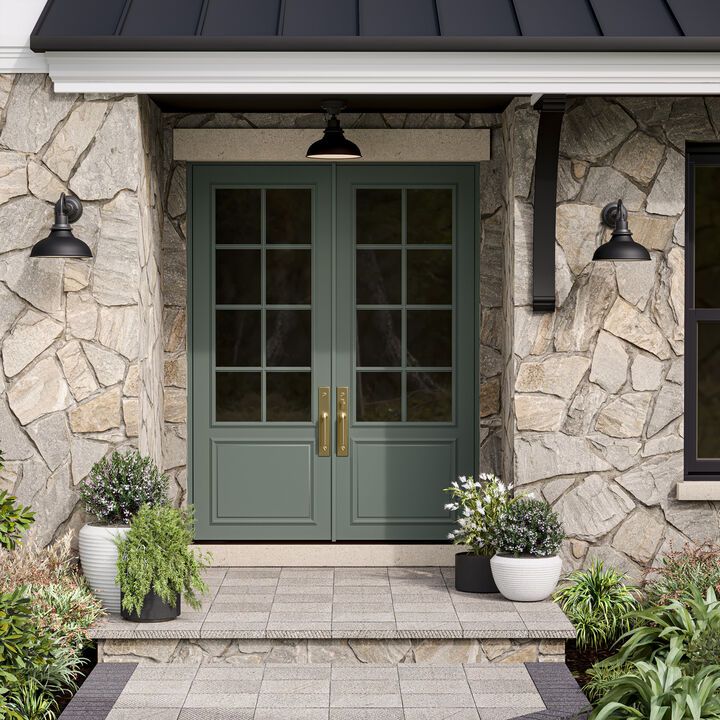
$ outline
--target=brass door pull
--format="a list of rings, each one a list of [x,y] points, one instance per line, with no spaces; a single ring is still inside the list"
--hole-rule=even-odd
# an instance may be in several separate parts
[[[349,391],[348,387],[337,387],[336,392],[337,444],[336,449],[336,455],[339,457],[348,457],[348,397]]]
[[[318,456],[323,457],[330,457],[330,387],[319,387],[318,392]]]

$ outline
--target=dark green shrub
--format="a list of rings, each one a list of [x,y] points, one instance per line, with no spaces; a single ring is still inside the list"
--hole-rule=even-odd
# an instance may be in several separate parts
[[[30,509],[19,504],[14,496],[9,495],[5,490],[0,490],[0,546],[7,550],[11,550],[15,548],[22,535],[30,526],[34,520],[34,514]],[[0,470],[2,470],[2,457],[0,453]]]
[[[194,608],[199,608],[200,602],[198,595],[207,591],[207,587],[201,576],[201,569],[206,566],[210,558],[193,550],[191,546],[194,534],[194,521],[191,509],[185,510],[164,506],[143,506],[133,519],[128,533],[118,541],[118,571],[117,578],[123,597],[122,605],[125,610],[140,614],[145,596],[152,590],[165,602],[172,606],[180,595]]]
[[[166,474],[160,472],[152,459],[142,456],[138,451],[130,451],[124,454],[115,451],[110,458],[104,458],[94,465],[87,480],[80,486],[80,494],[87,513],[96,518],[97,522],[104,525],[127,525],[143,505],[164,505],[168,503],[168,492],[169,480]]]
[[[504,553],[516,556],[527,555],[547,557],[556,555],[564,538],[564,533],[558,515],[547,502],[521,496],[501,511],[489,534],[491,543],[498,553]]]
[[[695,673],[704,667],[711,665],[720,665],[720,627],[716,625],[710,625],[703,630],[689,641],[687,645],[687,664],[689,673]]]
[[[570,574],[567,579],[568,584],[557,591],[553,596],[575,627],[577,635],[576,644],[579,649],[591,648],[597,649],[611,646],[619,636],[628,631],[632,625],[629,614],[639,609],[634,588],[623,583],[625,576],[609,568],[605,570],[602,561],[597,561],[587,570],[579,570]]]

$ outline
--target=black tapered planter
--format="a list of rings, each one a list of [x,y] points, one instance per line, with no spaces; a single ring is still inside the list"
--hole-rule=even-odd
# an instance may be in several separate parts
[[[141,623],[152,622],[164,622],[174,620],[180,615],[181,609],[181,597],[178,595],[175,605],[170,605],[164,602],[154,591],[150,591],[144,598],[142,609],[139,615],[135,612],[129,612],[122,607],[122,593],[121,596],[121,615],[123,619],[133,622]]]
[[[455,588],[459,591],[471,593],[495,593],[499,592],[492,575],[490,564],[490,557],[463,552],[455,555]]]

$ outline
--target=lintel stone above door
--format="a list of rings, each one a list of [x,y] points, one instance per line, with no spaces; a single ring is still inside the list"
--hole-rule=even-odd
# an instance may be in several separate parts
[[[173,152],[175,161],[202,162],[273,162],[302,161],[318,163],[305,157],[306,148],[321,136],[323,130],[317,129],[175,129],[173,137]],[[347,136],[360,146],[364,157],[353,162],[383,162],[462,163],[486,161],[490,159],[490,131],[486,129],[346,129]]]

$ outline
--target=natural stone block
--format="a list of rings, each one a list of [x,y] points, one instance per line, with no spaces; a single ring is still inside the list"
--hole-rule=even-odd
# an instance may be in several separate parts
[[[561,151],[563,155],[582,160],[596,161],[608,154],[625,140],[636,127],[635,123],[623,109],[600,98],[587,98],[583,103],[566,114],[564,119],[561,137]]]
[[[23,426],[43,416],[67,408],[72,402],[72,396],[59,367],[54,357],[47,357],[22,374],[14,384],[7,391],[8,400],[12,410]]]
[[[624,204],[629,211],[640,210],[645,199],[645,194],[627,178],[612,167],[591,167],[579,198],[582,203],[603,207],[610,202],[616,202],[618,198],[622,199]]]
[[[21,312],[26,306],[21,299],[7,288],[4,284],[0,283],[0,338],[12,327]]]
[[[186,325],[186,312],[184,308],[168,307],[164,308],[163,323],[164,348],[165,352],[176,352],[185,349]]]
[[[614,548],[623,552],[637,562],[641,564],[647,564],[651,561],[658,546],[662,539],[664,530],[664,523],[658,520],[654,514],[642,508],[638,508],[626,519],[615,534],[612,544]]]
[[[134,306],[123,306],[121,307],[102,307],[100,311],[98,339],[101,344],[122,354],[129,360],[135,360],[138,354],[139,336],[139,323],[138,308]]]
[[[70,444],[72,461],[71,464],[73,483],[77,485],[88,476],[94,464],[104,457],[110,447],[108,443],[95,441],[80,437],[72,437]]]
[[[563,249],[570,269],[575,275],[579,275],[592,259],[594,252],[600,243],[603,232],[603,226],[601,222],[601,208],[590,205],[574,204],[559,205],[556,215],[557,219],[556,236],[558,242]]]
[[[27,253],[11,253],[4,257],[0,256],[0,280],[4,280],[8,287],[19,296],[38,309],[50,314],[59,314],[62,309],[62,292],[63,284],[62,269],[63,259],[45,258],[38,260],[30,260]]]
[[[593,355],[590,376],[590,380],[603,388],[609,393],[615,393],[625,384],[627,377],[628,356],[622,342],[614,336],[601,330]]]
[[[599,413],[596,423],[596,429],[612,437],[623,438],[639,437],[642,433],[652,397],[651,393],[639,392],[632,392],[620,396],[610,401]]]
[[[3,230],[0,234],[0,253],[4,253],[14,250],[29,248],[37,242],[47,236],[52,223],[53,217],[52,209],[45,203],[33,197],[28,196],[7,202],[0,207],[0,226]]]
[[[516,382],[516,391],[521,392],[532,392],[558,396],[562,398],[569,398],[574,392],[590,365],[590,359],[582,356],[572,356],[552,355],[541,361],[527,361],[521,364],[519,370]]]
[[[665,162],[656,179],[647,200],[647,212],[659,215],[676,216],[683,212],[685,203],[685,185],[684,181],[685,171],[685,161],[682,155],[675,150],[669,148]]]
[[[121,412],[121,391],[118,387],[106,391],[91,399],[86,401],[70,411],[69,420],[73,432],[80,433],[102,432],[114,428],[120,427],[122,421]]]
[[[647,433],[649,437],[654,435],[664,428],[671,422],[683,414],[684,406],[684,401],[683,388],[677,384],[667,383],[661,389],[655,402],[655,406],[649,422]]]
[[[514,401],[516,422],[519,430],[555,431],[560,429],[564,419],[566,402],[560,398],[539,394],[517,394]]]
[[[619,295],[642,311],[646,308],[657,281],[657,258],[652,256],[650,262],[622,263],[615,263]]]
[[[79,499],[79,495],[76,489],[72,487],[68,465],[64,464],[48,478],[42,490],[35,495],[31,502],[32,507],[35,514],[35,521],[29,534],[41,547],[47,544],[52,540],[57,528],[63,524],[71,514]]]
[[[140,369],[138,364],[132,364],[129,369],[123,388],[123,395],[129,397],[139,397],[140,381]]]
[[[99,387],[89,363],[78,341],[70,341],[56,352],[61,364],[72,393],[76,400],[81,401],[93,394]]]
[[[137,98],[129,97],[115,103],[112,107],[96,136],[94,144],[81,163],[71,180],[71,188],[78,196],[88,200],[97,200],[114,198],[121,190],[136,190],[138,185],[140,160],[138,123],[139,113]]]
[[[559,433],[544,433],[536,435],[515,437],[515,480],[517,484],[527,484],[540,480],[565,475],[577,475],[613,469],[611,465],[595,453],[590,443],[584,437],[572,437]]]
[[[599,475],[592,474],[575,486],[555,504],[555,509],[561,517],[566,534],[571,537],[592,541],[606,534],[618,525],[635,506],[630,497],[613,483],[606,480]]]
[[[635,358],[632,364],[631,371],[632,385],[634,390],[641,391],[650,391],[658,389],[662,382],[663,364],[655,358],[640,354],[638,354]]]
[[[684,447],[684,439],[678,435],[673,433],[652,438],[646,442],[641,453],[643,457],[648,457],[656,455],[665,454],[677,453],[682,451]]]
[[[600,408],[607,398],[607,394],[599,387],[593,384],[588,383],[582,384],[574,397],[568,409],[564,430],[567,434],[579,436],[587,434],[594,425],[596,415]]]
[[[613,162],[614,167],[644,185],[650,183],[657,171],[660,163],[664,155],[665,149],[660,143],[645,133],[637,133],[628,140],[619,150]]]
[[[40,452],[51,471],[55,471],[68,457],[70,445],[70,434],[65,413],[59,412],[42,418],[27,426],[27,431]]]
[[[617,477],[616,481],[645,505],[649,506],[666,504],[675,484],[683,478],[683,459],[681,454],[675,454],[668,458],[662,457],[653,458],[639,465],[633,469]]]
[[[570,478],[559,478],[545,483],[542,488],[542,493],[545,499],[548,503],[552,504],[564,494],[574,483],[574,479]]]
[[[164,384],[180,388],[187,388],[187,366],[185,356],[179,356],[166,359],[164,363]],[[491,373],[484,373],[485,377]]]
[[[125,432],[128,437],[138,437],[139,433],[139,398],[129,398],[125,397],[122,399],[123,417],[125,425]]]
[[[15,82],[6,107],[5,125],[0,136],[0,144],[11,149],[36,154],[48,140],[57,124],[67,115],[77,96],[69,93],[55,94],[52,89],[52,81],[47,74],[20,74]]]
[[[607,331],[637,346],[662,359],[667,359],[670,355],[667,341],[658,327],[646,316],[642,314],[635,307],[618,297],[605,320],[604,327]]]
[[[11,334],[7,336],[2,346],[2,353],[4,369],[7,376],[12,377],[16,375],[53,343],[61,334],[63,330],[62,324],[55,321],[43,314],[31,309],[26,312],[12,330]]]
[[[5,400],[0,396],[0,437],[2,444],[1,448],[6,461],[17,460],[26,460],[34,455],[35,451],[31,443],[26,435],[19,426],[18,422],[10,411]]]
[[[28,167],[28,186],[31,193],[36,197],[50,203],[55,204],[59,199],[62,193],[68,194],[68,190],[64,183],[60,180],[42,164],[36,161],[32,161]]]
[[[694,543],[699,546],[717,544],[718,530],[720,520],[718,513],[712,503],[693,502],[689,503],[670,500],[664,509],[666,519]],[[679,476],[676,481],[682,480]]]
[[[68,293],[80,291],[88,287],[90,280],[92,268],[88,261],[80,260],[67,259],[65,263],[64,272],[64,292]]]
[[[92,343],[82,343],[85,353],[89,360],[100,383],[105,386],[112,386],[122,381],[125,376],[126,366],[126,361],[118,354],[112,351]]]
[[[0,151],[0,205],[15,197],[21,196],[27,193],[28,185],[26,164],[26,160],[25,156],[19,153],[4,151]]]
[[[602,456],[617,470],[624,471],[637,464],[640,451],[642,446],[639,440],[613,437],[597,432],[589,436],[589,438],[596,449],[600,451]]]
[[[74,109],[63,126],[54,138],[43,159],[46,165],[62,179],[67,181],[79,158],[95,137],[107,110],[107,102],[84,102]]]
[[[88,340],[94,339],[97,330],[98,316],[98,307],[89,293],[70,293],[67,295],[66,308],[66,322],[69,334],[76,338]]]
[[[131,193],[123,192],[104,206],[101,213],[102,221],[102,233],[98,244],[94,268],[93,295],[102,305],[132,305],[138,302],[140,267],[138,251],[139,223],[139,207],[137,198]]]
[[[556,314],[554,334],[555,350],[559,352],[586,351],[591,348],[603,323],[603,319],[607,310],[616,298],[615,280],[613,268],[600,263],[596,263],[579,277],[562,307]]]
[[[171,179],[167,202],[167,211],[171,218],[178,218],[186,213],[187,196],[186,169],[184,165],[177,165],[174,170]]]
[[[480,417],[482,418],[497,414],[500,410],[500,396],[501,388],[499,378],[495,377],[480,382],[480,392],[479,396],[480,404]]]

